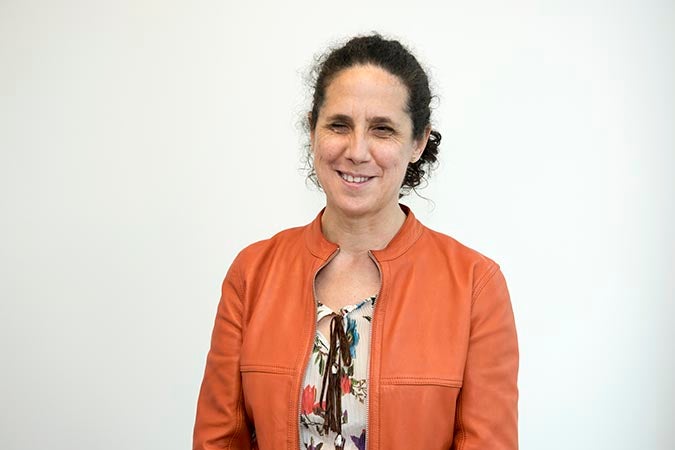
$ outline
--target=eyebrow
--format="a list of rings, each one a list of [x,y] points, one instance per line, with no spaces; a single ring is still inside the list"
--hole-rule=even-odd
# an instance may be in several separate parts
[[[385,116],[376,116],[368,118],[368,122],[371,123],[389,124],[395,126],[398,124],[390,118]],[[347,115],[343,114],[335,114],[328,117],[326,121],[342,121],[350,124],[354,123],[351,117]]]

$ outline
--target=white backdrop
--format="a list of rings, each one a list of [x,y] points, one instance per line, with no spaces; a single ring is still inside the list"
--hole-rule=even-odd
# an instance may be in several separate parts
[[[322,205],[321,195],[306,187],[299,169],[303,138],[298,122],[308,105],[302,76],[318,51],[351,34],[376,30],[408,43],[431,73],[439,98],[434,124],[443,135],[441,164],[423,198],[406,199],[423,223],[453,236],[499,262],[510,286],[521,346],[520,427],[522,450],[675,449],[674,267],[675,263],[675,4],[671,1],[623,1],[365,2],[255,2],[126,0],[118,1],[0,1],[0,355],[0,447],[4,449],[189,449],[196,402],[223,276],[235,253],[247,244],[312,219]]]

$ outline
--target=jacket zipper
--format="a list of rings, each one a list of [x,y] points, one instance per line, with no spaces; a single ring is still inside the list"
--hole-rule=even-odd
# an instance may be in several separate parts
[[[369,357],[367,363],[367,368],[368,386],[366,398],[366,421],[365,436],[366,450],[370,449],[369,430],[369,414],[370,408],[369,403],[371,395],[372,380],[371,371],[371,361],[373,352],[372,331],[375,325],[376,309],[375,311],[376,305],[374,305],[373,310],[371,323],[369,329]],[[368,255],[375,264],[378,270],[380,276],[379,279],[379,286],[376,300],[376,304],[380,304],[383,281],[383,276],[381,266],[370,250],[369,249]]]
[[[302,403],[301,399],[302,397],[303,382],[306,370],[309,363],[309,358],[316,333],[316,313],[318,308],[318,304],[315,287],[315,281],[318,274],[326,265],[330,263],[335,256],[339,253],[340,249],[339,246],[328,258],[325,262],[321,264],[315,272],[312,279],[312,296],[314,301],[313,316],[309,345],[306,350],[302,365],[302,369],[300,375],[300,383],[296,398],[298,405],[296,418],[298,422],[298,444],[299,450],[302,448],[302,434],[301,427],[299,422],[301,413]]]

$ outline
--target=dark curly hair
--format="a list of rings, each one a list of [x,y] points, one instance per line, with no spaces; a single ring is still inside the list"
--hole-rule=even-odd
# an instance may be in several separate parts
[[[422,138],[427,127],[431,125],[431,109],[430,105],[432,98],[427,74],[412,53],[398,41],[383,38],[379,33],[369,35],[354,37],[341,46],[330,50],[317,59],[310,75],[313,94],[311,111],[306,118],[305,129],[314,130],[320,110],[324,103],[326,90],[338,73],[353,66],[370,64],[381,68],[396,76],[406,87],[408,92],[407,111],[412,121],[414,139]],[[399,197],[407,194],[421,184],[436,165],[441,135],[438,131],[432,129],[424,151],[418,161],[409,163],[400,191]],[[312,162],[311,149],[308,145],[306,160],[308,168],[308,178],[320,187]]]

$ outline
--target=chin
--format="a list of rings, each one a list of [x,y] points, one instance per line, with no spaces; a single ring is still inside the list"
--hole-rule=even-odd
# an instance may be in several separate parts
[[[378,214],[386,209],[385,205],[371,201],[356,201],[353,199],[341,199],[337,201],[329,202],[326,206],[343,215],[349,217],[358,217]]]

